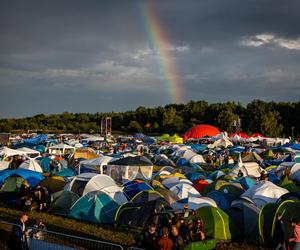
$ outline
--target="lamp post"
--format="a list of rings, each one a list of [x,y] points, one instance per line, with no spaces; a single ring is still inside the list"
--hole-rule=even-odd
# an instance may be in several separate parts
[[[294,139],[294,128],[296,127],[291,127],[292,136],[291,134],[292,142]]]

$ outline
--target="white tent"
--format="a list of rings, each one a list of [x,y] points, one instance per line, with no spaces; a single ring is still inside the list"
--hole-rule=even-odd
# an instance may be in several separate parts
[[[237,165],[231,169],[229,175],[237,177],[239,171],[240,169],[244,176],[259,178],[263,169],[255,162],[242,162],[241,155],[239,155],[239,157]]]
[[[100,156],[102,157],[92,159],[90,160],[85,160],[80,162],[79,170],[79,174],[85,172],[94,172],[103,174],[103,166],[107,165],[110,162],[114,160],[115,160],[115,158],[108,156]]]
[[[170,188],[170,192],[171,191],[180,199],[184,199],[190,197],[201,197],[200,193],[192,186],[190,184],[184,183],[180,183]]]
[[[64,190],[71,191],[81,196],[83,192],[86,185],[90,179],[96,175],[96,173],[83,173],[74,177],[71,181],[72,182],[67,183],[65,187],[64,186]]]
[[[29,159],[25,161],[18,167],[20,168],[29,170],[38,172],[43,173],[43,171],[40,165],[36,161],[32,159]]]
[[[226,148],[230,146],[233,146],[233,143],[227,138],[225,137],[217,140],[212,144],[207,147],[210,148],[218,148],[222,147]]]
[[[290,178],[292,180],[297,180],[295,181],[300,182],[300,163],[297,163],[293,165],[291,169]]]
[[[31,158],[35,158],[40,156],[40,152],[36,150],[34,150],[30,148],[24,147],[20,148],[19,148],[16,150],[23,152],[24,152],[25,155]]]
[[[256,205],[256,206],[260,208],[264,206],[265,204],[270,203],[275,203],[277,200],[279,198],[284,194],[288,193],[289,191],[276,185],[269,181],[262,181],[257,184],[253,186],[246,191],[241,195],[242,198],[247,197],[251,199]]]
[[[193,183],[189,180],[184,178],[178,177],[173,177],[169,178],[165,178],[162,182],[162,183],[166,188],[170,189],[172,187],[177,185],[178,184],[183,183],[191,185],[193,185]]]
[[[2,156],[4,158],[13,156],[18,155],[24,155],[26,154],[22,151],[11,149],[7,147],[3,146],[5,147],[0,148],[0,156]]]
[[[119,187],[112,178],[106,175],[104,175],[98,174],[90,179],[86,185],[83,192],[83,196],[88,193],[95,191],[99,191],[103,192],[107,194],[116,201],[119,205],[123,204],[127,202],[127,200],[125,196],[122,191],[122,188]]]
[[[73,153],[75,151],[75,147],[65,144],[61,143],[62,144],[59,144],[51,146],[48,148],[49,154],[62,155],[62,154],[71,153],[69,152]]]
[[[178,210],[176,209],[182,210],[184,209],[184,205],[187,204],[189,209],[196,210],[202,207],[218,207],[215,201],[212,199],[208,197],[193,197],[189,196],[187,200],[187,203],[180,202],[176,202],[172,204],[171,205],[173,209]]]

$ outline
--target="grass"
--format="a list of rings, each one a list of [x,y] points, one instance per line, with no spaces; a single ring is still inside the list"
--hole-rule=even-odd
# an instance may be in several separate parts
[[[117,228],[112,225],[99,225],[87,222],[83,222],[59,216],[47,214],[47,213],[33,211],[28,213],[30,220],[28,224],[33,225],[36,219],[42,220],[45,224],[48,230],[50,230],[62,233],[78,236],[99,240],[111,242],[125,246],[133,246],[137,245],[136,238],[137,232],[130,231],[123,228],[121,230]],[[24,212],[10,207],[4,204],[0,204],[0,220],[11,222],[14,222],[16,218]],[[4,228],[1,224],[1,232]]]

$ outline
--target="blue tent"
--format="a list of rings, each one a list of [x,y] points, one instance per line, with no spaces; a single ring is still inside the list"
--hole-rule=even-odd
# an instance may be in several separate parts
[[[187,159],[183,158],[179,158],[177,162],[176,163],[177,166],[189,166],[189,161]]]
[[[50,163],[52,159],[48,157],[43,158],[40,162],[40,165],[43,170],[43,172],[48,173],[50,172]],[[57,173],[57,166],[54,160],[54,169],[53,173]],[[62,161],[59,161],[61,166],[61,168],[62,172],[65,168],[65,166],[64,166]]]
[[[29,144],[36,145],[44,142],[48,140],[48,136],[44,134],[42,134],[38,136],[33,138],[27,139],[24,140],[24,142]]]
[[[193,172],[191,173],[186,174],[186,176],[189,180],[193,182],[200,179],[204,179],[202,180],[206,179],[206,177],[205,173]]]
[[[144,182],[140,182],[130,181],[123,185],[124,187],[123,191],[125,195],[128,199],[129,200],[131,200],[135,195],[141,191],[146,190],[153,190],[153,188],[148,184]]]
[[[291,145],[291,148],[295,150],[300,150],[300,144],[297,144],[295,143]]]
[[[16,175],[20,176],[28,182],[31,187],[34,187],[44,179],[44,177],[38,172],[25,169],[17,169],[13,170],[5,169],[7,170],[0,171],[0,185],[2,185],[9,176]]]
[[[248,177],[241,177],[243,178],[238,178],[237,177],[236,182],[239,182],[245,190],[247,190],[252,187],[252,186],[256,184],[256,182],[252,179]]]
[[[70,210],[69,216],[77,219],[89,221],[94,223],[113,224],[115,215],[119,207],[119,206],[108,194],[100,192],[95,191],[88,193],[82,197],[74,203]]]
[[[73,168],[64,168],[61,172],[57,172],[56,174],[57,176],[66,177],[72,177],[78,175],[77,171]]]
[[[230,203],[223,193],[222,193],[218,191],[213,191],[209,192],[206,196],[214,200],[220,209],[221,208],[224,212],[225,210],[230,208]]]

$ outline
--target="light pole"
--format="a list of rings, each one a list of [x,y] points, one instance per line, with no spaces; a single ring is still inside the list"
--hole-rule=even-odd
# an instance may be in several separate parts
[[[296,127],[291,127],[292,134],[291,137],[293,141],[294,139],[294,128]]]

